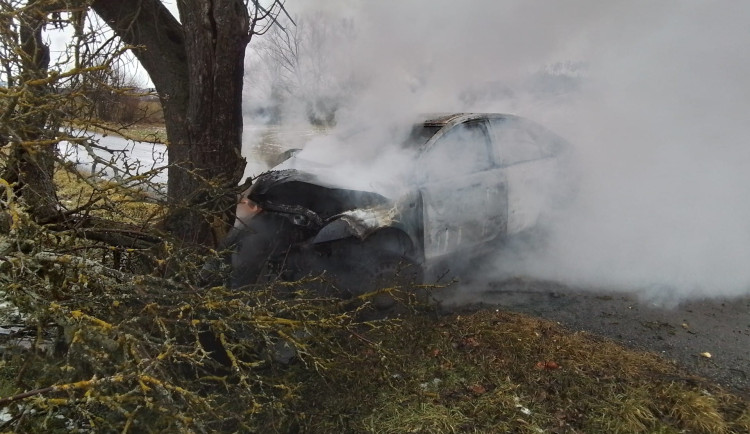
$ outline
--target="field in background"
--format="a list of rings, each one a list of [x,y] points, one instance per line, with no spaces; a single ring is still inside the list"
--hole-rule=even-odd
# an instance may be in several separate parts
[[[285,152],[292,149],[302,149],[306,143],[314,138],[327,134],[329,130],[323,127],[316,127],[306,126],[294,128],[272,124],[262,124],[246,122],[244,126],[242,154],[247,160],[247,167],[243,179],[248,176],[254,176],[277,165],[283,161]],[[88,130],[101,134],[115,134],[130,140],[155,143],[167,143],[166,129],[163,123],[163,114],[150,105],[159,103],[147,102],[139,109],[152,114],[144,117],[144,121],[131,124],[127,124],[115,122],[102,122],[100,126],[93,126]]]

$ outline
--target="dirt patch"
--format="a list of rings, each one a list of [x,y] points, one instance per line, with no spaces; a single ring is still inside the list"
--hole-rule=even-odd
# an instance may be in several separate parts
[[[698,300],[684,303],[672,308],[665,308],[642,302],[631,296],[623,294],[587,291],[542,281],[515,279],[511,281],[468,284],[444,290],[443,308],[447,311],[485,307],[496,307],[537,316],[558,322],[571,330],[582,330],[615,339],[632,348],[656,352],[695,373],[713,380],[746,397],[750,396],[750,298]],[[474,302],[468,303],[462,294],[471,291]]]

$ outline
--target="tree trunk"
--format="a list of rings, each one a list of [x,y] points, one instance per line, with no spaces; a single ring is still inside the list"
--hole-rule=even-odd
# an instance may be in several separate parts
[[[54,145],[44,144],[45,130],[56,130],[49,125],[50,116],[48,111],[39,107],[45,106],[44,100],[48,92],[48,84],[27,84],[24,104],[18,104],[16,116],[22,123],[15,126],[15,136],[11,141],[11,145],[3,178],[10,183],[15,183],[17,195],[22,198],[31,215],[36,221],[43,222],[57,214],[53,179],[54,169]],[[21,63],[20,83],[33,83],[34,80],[46,78],[50,60],[49,47],[44,44],[42,32],[46,23],[46,12],[31,8],[19,16]]]
[[[168,196],[171,210],[165,227],[181,241],[215,247],[226,230],[235,202],[233,191],[242,174],[245,162],[241,155],[242,119],[242,90],[244,71],[244,52],[248,42],[249,14],[243,2],[236,0],[183,0],[178,2],[182,23],[178,22],[160,1],[154,0],[95,0],[91,6],[127,44],[144,47],[133,50],[154,83],[163,105],[168,141]]]

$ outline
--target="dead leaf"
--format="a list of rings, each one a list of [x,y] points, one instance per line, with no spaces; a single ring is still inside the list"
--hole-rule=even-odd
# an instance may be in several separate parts
[[[560,366],[557,362],[553,361],[549,360],[551,361],[542,361],[538,362],[535,364],[535,368],[540,370],[542,369],[551,370],[555,370],[560,368]]]
[[[470,386],[469,389],[475,396],[480,396],[486,393],[487,391],[485,387],[480,384],[475,384],[477,385]]]

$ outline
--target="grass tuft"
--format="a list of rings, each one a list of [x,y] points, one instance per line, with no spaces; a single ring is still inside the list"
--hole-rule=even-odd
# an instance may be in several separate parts
[[[681,427],[689,432],[702,433],[713,433],[720,434],[729,432],[729,425],[722,414],[718,402],[712,394],[705,390],[698,390],[686,389],[677,384],[673,384],[663,390],[662,395],[663,399],[669,406],[668,416],[675,421]]]

